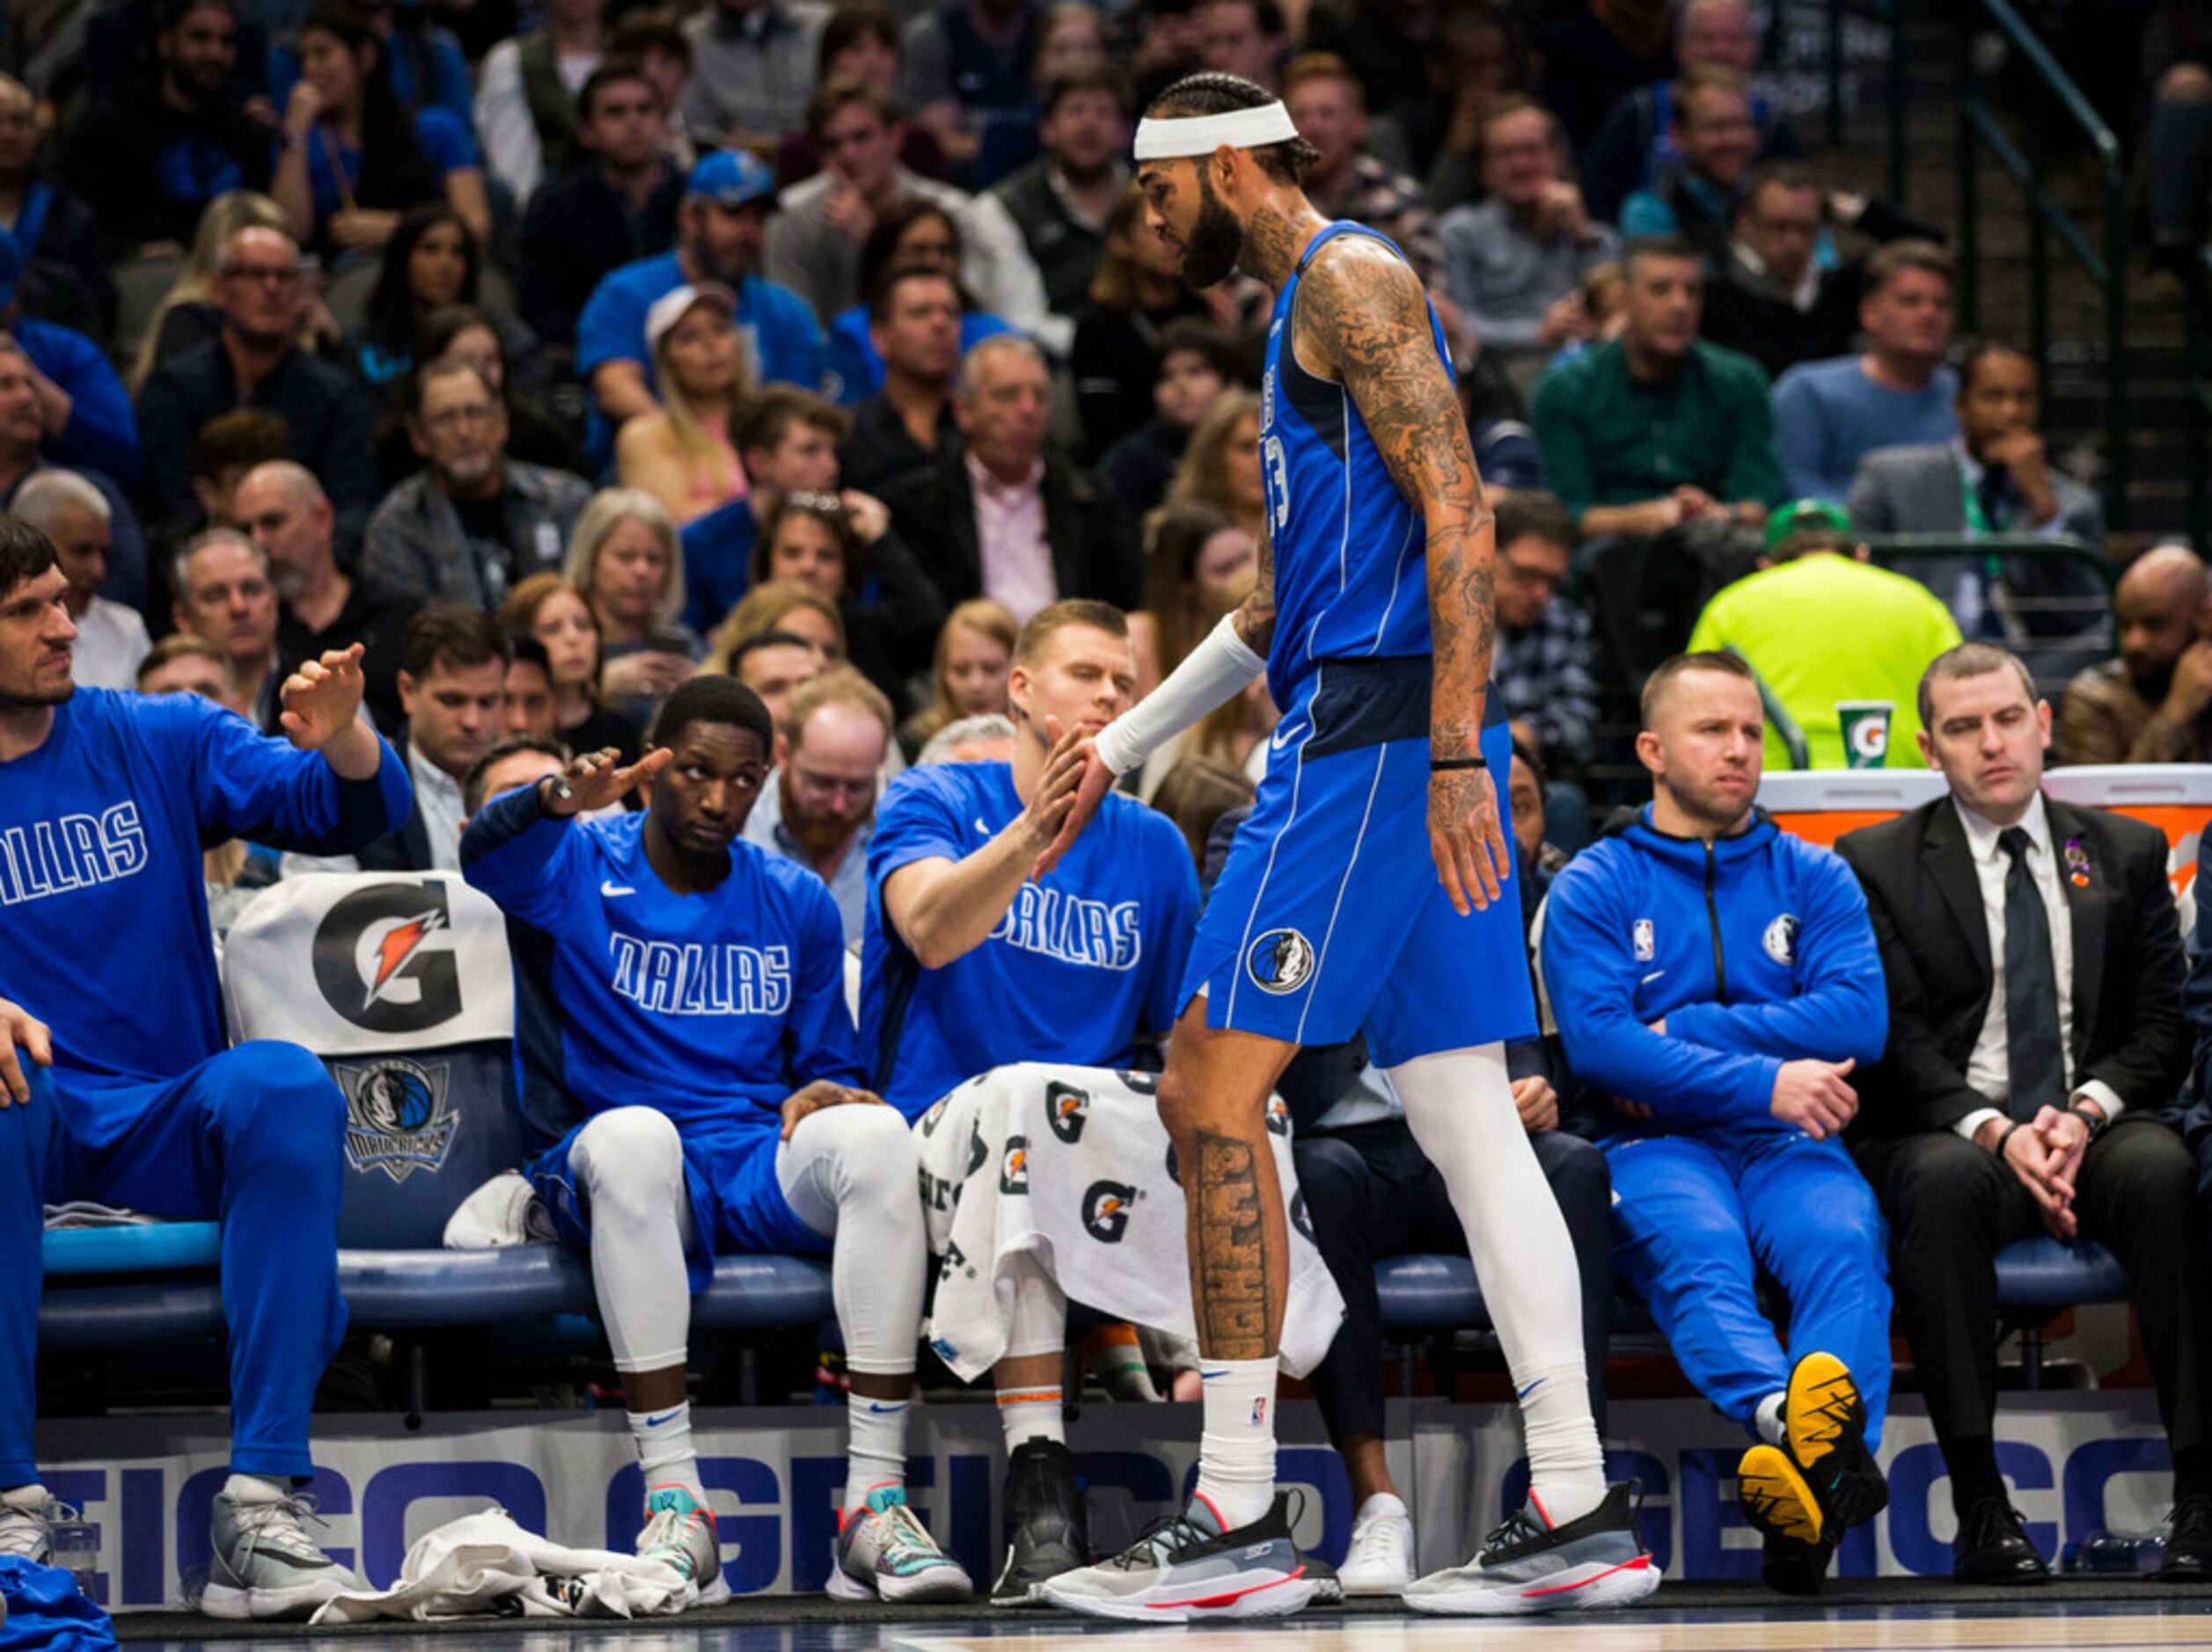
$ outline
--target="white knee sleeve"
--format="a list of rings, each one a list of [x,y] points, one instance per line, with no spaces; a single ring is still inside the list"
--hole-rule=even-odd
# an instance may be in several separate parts
[[[657,1371],[685,1363],[688,1327],[689,1287],[685,1258],[694,1239],[679,1136],[668,1117],[649,1107],[626,1107],[598,1115],[584,1124],[569,1151],[569,1169],[588,1211],[591,1234],[590,1255],[596,1293],[618,1371]]]
[[[832,1289],[851,1371],[865,1374],[903,1375],[913,1371],[927,1256],[913,1139],[904,1117],[890,1107],[856,1104],[822,1108],[803,1119],[776,1159],[779,1184],[795,1216],[832,1243]]]

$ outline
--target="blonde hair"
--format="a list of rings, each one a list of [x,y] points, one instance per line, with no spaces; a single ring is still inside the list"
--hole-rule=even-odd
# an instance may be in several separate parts
[[[718,412],[723,415],[730,450],[734,453],[751,392],[746,354],[741,346],[736,352],[736,372],[724,407],[695,406],[679,384],[670,355],[670,344],[685,315],[664,331],[653,348],[654,366],[668,422],[678,451],[689,467],[714,464],[721,452],[706,421]]]
[[[212,303],[213,288],[232,238],[242,230],[253,228],[273,229],[292,237],[292,226],[280,206],[267,194],[238,189],[215,198],[201,213],[181,274],[150,319],[128,376],[128,387],[135,398],[157,364],[159,340],[168,316],[179,306]]]
[[[713,644],[702,670],[708,674],[731,675],[734,654],[750,638],[780,628],[781,621],[794,610],[804,609],[824,617],[832,627],[839,661],[846,652],[846,629],[835,604],[809,588],[789,581],[767,582],[755,587],[733,608],[714,636]]]
[[[665,553],[668,573],[653,611],[654,624],[669,625],[682,610],[685,598],[681,547],[677,525],[664,505],[651,493],[637,488],[613,487],[601,490],[592,497],[580,515],[568,545],[560,572],[590,607],[597,559],[606,540],[623,521],[636,519],[653,531]],[[602,623],[594,609],[595,624]]]
[[[1000,645],[1011,661],[1020,628],[1010,610],[993,599],[975,597],[954,607],[938,633],[933,657],[932,676],[934,697],[930,705],[909,720],[905,732],[918,742],[925,742],[965,714],[955,702],[945,676],[952,636],[956,630],[972,631]]]
[[[1198,503],[1214,505],[1242,524],[1243,507],[1229,493],[1224,458],[1238,424],[1249,418],[1256,428],[1262,411],[1260,398],[1249,391],[1227,391],[1218,398],[1194,430],[1167,498],[1168,506]]]
[[[591,620],[595,640],[593,664],[590,691],[595,704],[598,700],[599,681],[604,662],[598,624],[587,594],[562,573],[548,571],[530,575],[511,588],[500,606],[496,616],[502,627],[516,637],[533,637],[538,612],[553,596],[566,594],[576,597]]]

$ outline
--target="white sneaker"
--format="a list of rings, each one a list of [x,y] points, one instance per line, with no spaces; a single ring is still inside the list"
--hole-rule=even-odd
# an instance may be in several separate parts
[[[1337,1570],[1346,1597],[1399,1597],[1414,1579],[1414,1531],[1405,1504],[1394,1495],[1380,1494],[1366,1500],[1358,1513],[1345,1560]]]
[[[211,1531],[212,1560],[207,1584],[197,1604],[209,1616],[230,1619],[304,1619],[337,1594],[363,1590],[361,1579],[325,1553],[307,1532],[304,1522],[315,1512],[312,1500],[294,1494],[267,1502],[246,1502],[225,1491],[215,1497]]]
[[[558,1237],[550,1213],[527,1178],[512,1171],[498,1173],[471,1193],[451,1214],[442,1237],[443,1247],[460,1249],[497,1248],[551,1240]]]
[[[77,1512],[54,1501],[43,1485],[34,1483],[0,1494],[0,1554],[17,1556],[43,1564],[51,1564],[51,1526],[55,1521],[77,1519]]]
[[[639,1537],[636,1552],[641,1557],[657,1560],[695,1584],[700,1606],[728,1602],[731,1594],[721,1569],[716,1519],[711,1509],[697,1502],[685,1486],[672,1484],[654,1488],[647,1498],[648,1521]]]

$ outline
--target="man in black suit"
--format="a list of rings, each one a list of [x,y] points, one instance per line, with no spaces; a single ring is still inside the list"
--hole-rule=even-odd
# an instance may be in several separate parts
[[[1919,685],[1923,754],[1945,775],[1951,794],[1890,822],[1847,834],[1836,846],[1864,885],[1891,998],[1891,1037],[1883,1060],[1864,1078],[1853,1150],[1892,1226],[1892,1283],[1948,1469],[1959,1521],[1953,1574],[1975,1583],[2039,1583],[2049,1575],[2010,1503],[1995,1454],[1996,1251],[2035,1232],[2101,1241],[2124,1263],[2174,1459],[2176,1507],[2161,1579],[2212,1581],[2212,1288],[2199,1249],[2194,1164],[2177,1133],[2154,1115],[2172,1104],[2189,1062],[2181,999],[2184,959],[2161,832],[2138,822],[2046,799],[2039,788],[2052,720],[2017,655],[1971,641],[1937,656]]]
[[[1119,502],[1081,470],[1046,447],[1050,376],[1038,347],[1021,335],[1003,334],[978,342],[962,361],[952,404],[963,439],[961,446],[939,454],[934,464],[883,488],[894,529],[949,605],[983,596],[1000,601],[1022,621],[1059,599],[1092,597],[1130,610],[1142,602],[1142,551]]]

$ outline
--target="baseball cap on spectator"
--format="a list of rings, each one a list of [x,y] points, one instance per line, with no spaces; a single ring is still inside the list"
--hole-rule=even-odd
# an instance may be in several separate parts
[[[1508,491],[1542,488],[1544,484],[1541,455],[1532,428],[1525,423],[1509,419],[1479,421],[1471,434],[1471,444],[1476,453],[1479,470],[1486,486]]]
[[[725,150],[710,154],[699,161],[689,176],[685,193],[687,197],[703,197],[728,208],[737,208],[765,198],[773,204],[776,188],[772,172],[764,163],[746,150]]]
[[[678,287],[653,303],[647,312],[645,333],[648,350],[656,349],[659,340],[696,306],[704,303],[720,310],[726,318],[735,319],[736,297],[729,288],[719,283],[707,282]]]
[[[1813,497],[1797,499],[1773,513],[1768,521],[1763,537],[1763,549],[1770,552],[1792,533],[1809,530],[1834,532],[1848,535],[1854,533],[1850,519],[1844,508],[1835,502]]]
[[[25,267],[20,245],[11,230],[0,226],[0,310],[4,310],[13,298]]]

